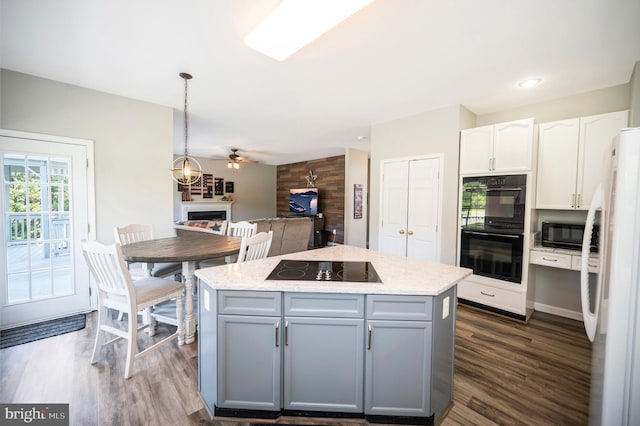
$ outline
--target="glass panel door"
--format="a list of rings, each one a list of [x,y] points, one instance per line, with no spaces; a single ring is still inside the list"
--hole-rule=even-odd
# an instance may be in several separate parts
[[[88,273],[78,242],[88,236],[87,225],[88,211],[87,198],[87,160],[85,147],[77,145],[1,137],[3,231],[5,255],[2,260],[2,273],[5,284],[2,293],[2,328],[6,328],[88,310],[90,306]]]

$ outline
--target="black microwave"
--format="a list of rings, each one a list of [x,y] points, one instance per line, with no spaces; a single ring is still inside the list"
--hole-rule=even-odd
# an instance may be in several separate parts
[[[542,228],[541,245],[547,247],[560,248],[578,250],[582,249],[583,236],[585,231],[585,223],[573,223],[551,222],[543,221]],[[591,239],[590,252],[598,252],[599,238],[599,225],[594,225]]]

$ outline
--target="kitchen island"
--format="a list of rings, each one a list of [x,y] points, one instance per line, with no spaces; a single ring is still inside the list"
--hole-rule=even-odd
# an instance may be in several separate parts
[[[197,270],[196,275],[199,279],[199,389],[209,411],[216,416],[275,418],[281,415],[292,415],[365,417],[372,422],[433,424],[445,415],[453,399],[453,363],[455,330],[456,284],[471,273],[469,269],[406,258],[354,247],[341,245],[247,262]],[[318,280],[276,279],[271,272],[286,261],[311,265],[318,270]],[[348,275],[336,270],[342,262],[353,266]]]

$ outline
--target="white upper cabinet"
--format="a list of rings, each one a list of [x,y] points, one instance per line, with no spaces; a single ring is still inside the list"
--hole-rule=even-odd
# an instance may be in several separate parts
[[[475,174],[494,174],[508,172],[526,172],[531,170],[534,134],[534,122],[533,118],[532,118],[469,129],[461,131],[460,162],[460,174],[466,175]]]
[[[611,141],[628,122],[628,110],[572,119],[540,124],[539,129],[539,142],[537,180],[536,209],[576,209],[585,210],[589,207],[593,193],[598,183],[602,181],[607,166],[604,161],[605,152]]]

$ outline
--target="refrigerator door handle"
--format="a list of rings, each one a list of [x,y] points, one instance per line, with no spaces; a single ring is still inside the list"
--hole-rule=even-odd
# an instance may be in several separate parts
[[[585,231],[583,235],[581,262],[581,299],[583,319],[586,333],[590,341],[594,341],[597,325],[599,311],[600,293],[600,280],[597,280],[597,284],[594,307],[594,312],[591,313],[589,291],[589,276],[588,266],[592,233],[595,220],[595,214],[597,209],[602,209],[603,205],[603,196],[602,185],[599,184],[594,193],[588,213],[585,226]]]

